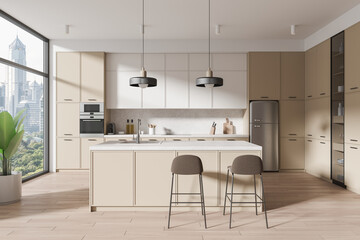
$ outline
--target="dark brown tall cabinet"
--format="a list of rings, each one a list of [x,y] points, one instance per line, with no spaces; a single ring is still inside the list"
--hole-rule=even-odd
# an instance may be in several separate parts
[[[345,177],[344,170],[345,159],[344,156],[344,120],[345,104],[344,99],[345,85],[344,87],[345,82],[344,67],[345,69],[344,60],[344,48],[345,50],[344,31],[331,38],[331,131],[331,175],[332,181],[336,184],[345,187],[344,182]]]

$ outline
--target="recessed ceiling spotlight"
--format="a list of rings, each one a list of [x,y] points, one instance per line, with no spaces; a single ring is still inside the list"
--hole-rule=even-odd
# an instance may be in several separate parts
[[[291,29],[291,35],[295,36],[294,35],[296,34],[295,29],[296,25],[291,25],[290,31]]]

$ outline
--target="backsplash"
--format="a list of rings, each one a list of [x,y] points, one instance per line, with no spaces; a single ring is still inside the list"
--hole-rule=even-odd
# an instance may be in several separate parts
[[[217,122],[216,134],[222,134],[222,127],[226,117],[228,117],[235,127],[235,134],[248,134],[244,127],[244,121],[244,117],[246,110],[232,109],[174,109],[111,109],[110,112],[110,117],[109,122],[114,122],[116,125],[116,131],[125,131],[126,123],[126,119],[134,119],[135,126],[138,118],[142,120],[141,130],[146,134],[148,133],[148,124],[153,124],[157,125],[155,134],[209,134],[211,126],[213,122]]]

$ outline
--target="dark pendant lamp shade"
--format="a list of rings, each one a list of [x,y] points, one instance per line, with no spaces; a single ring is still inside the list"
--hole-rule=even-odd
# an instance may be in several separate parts
[[[214,77],[213,74],[212,69],[211,71],[210,67],[206,74],[206,77],[200,77],[196,79],[196,86],[199,87],[218,87],[223,86],[223,78],[219,77]]]
[[[151,87],[156,87],[157,85],[157,79],[150,77],[133,77],[131,78],[130,79],[130,86],[133,87],[138,87],[142,88]]]

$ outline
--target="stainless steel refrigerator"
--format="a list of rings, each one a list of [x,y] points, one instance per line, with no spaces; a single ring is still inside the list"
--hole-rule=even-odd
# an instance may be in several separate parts
[[[263,147],[262,157],[263,161],[264,171],[279,171],[279,141],[278,136],[279,124],[278,117],[279,113],[278,108],[278,101],[251,101],[250,104],[250,142],[259,145]]]

